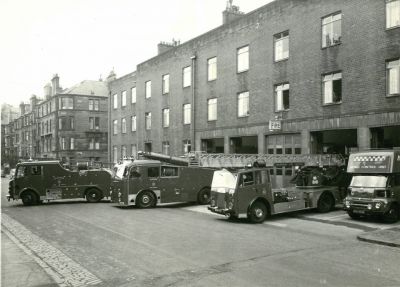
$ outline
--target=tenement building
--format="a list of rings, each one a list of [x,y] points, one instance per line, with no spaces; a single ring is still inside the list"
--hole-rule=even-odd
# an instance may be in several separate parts
[[[17,148],[15,152],[18,159],[54,159],[61,160],[68,165],[74,165],[78,162],[108,161],[107,153],[108,123],[108,88],[106,82],[85,80],[70,88],[62,89],[59,82],[59,77],[56,73],[50,83],[44,87],[44,98],[40,99],[33,95],[30,100],[30,104],[20,103],[20,116],[9,124],[5,138],[11,138],[10,143],[14,143]]]
[[[247,14],[240,13],[238,7],[229,5],[223,13],[223,25],[184,43],[160,43],[158,55],[138,65],[135,72],[115,80],[110,83],[111,107],[111,119],[110,155],[112,161],[141,149],[173,155],[181,155],[189,151],[205,151],[211,153],[254,153],[277,154],[326,153],[336,152],[346,154],[353,150],[372,148],[400,147],[400,0],[343,0],[331,1],[309,0],[277,0]]]

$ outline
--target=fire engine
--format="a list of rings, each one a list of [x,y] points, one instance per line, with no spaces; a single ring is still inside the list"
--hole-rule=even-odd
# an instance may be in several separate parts
[[[285,186],[279,185],[275,179],[276,175],[270,175],[270,168],[265,168],[255,167],[233,170],[223,169],[214,172],[211,188],[211,203],[208,209],[212,212],[229,216],[231,218],[247,218],[252,222],[257,223],[261,223],[269,216],[277,214],[308,209],[316,209],[320,212],[327,212],[333,209],[335,205],[341,202],[344,196],[343,189],[348,183],[349,179],[345,174],[345,170],[342,164],[338,165],[314,166],[309,166],[306,161],[306,166],[300,169],[293,181],[295,183]],[[310,159],[318,157],[318,155],[308,155]],[[296,159],[292,158],[298,161],[301,155]]]
[[[156,160],[140,159],[129,162],[125,161],[115,167],[115,176],[112,184],[111,201],[121,206],[126,206],[135,205],[141,208],[146,208],[153,207],[160,203],[183,202],[197,202],[200,204],[209,204],[210,188],[214,170],[209,168],[183,166],[173,165]],[[179,158],[174,159],[179,162]],[[157,157],[154,153],[152,156]]]
[[[380,216],[387,222],[397,222],[400,218],[400,150],[372,150],[350,154],[347,172],[352,174],[352,179],[349,187],[348,194],[344,201],[344,209],[352,219],[357,219],[363,216],[374,215]]]
[[[12,199],[17,200],[21,199],[24,205],[35,205],[41,203],[45,200],[49,201],[52,200],[64,199],[85,198],[89,202],[98,202],[104,197],[109,196],[112,173],[109,169],[96,169],[90,170],[81,168],[77,171],[72,171],[65,168],[61,165],[59,161],[30,161],[17,164],[15,175],[9,183],[9,193],[7,196],[8,200]]]

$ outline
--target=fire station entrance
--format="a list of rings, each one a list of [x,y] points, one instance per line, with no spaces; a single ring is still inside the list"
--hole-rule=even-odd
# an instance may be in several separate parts
[[[247,136],[243,137],[231,137],[229,141],[229,148],[230,153],[239,154],[257,154],[258,152],[258,137],[256,136]]]
[[[400,147],[400,126],[391,126],[389,127],[384,127],[372,128],[370,129],[371,133],[371,148],[387,148]]]
[[[212,139],[202,139],[201,142],[201,150],[206,152],[209,153],[224,153],[224,138],[216,138]]]
[[[310,133],[311,137],[311,143],[310,145],[311,149],[311,153],[315,153],[319,154],[324,153],[336,153],[344,155],[349,154],[350,150],[358,147],[357,140],[357,129],[347,129],[345,130],[332,130],[313,132]]]

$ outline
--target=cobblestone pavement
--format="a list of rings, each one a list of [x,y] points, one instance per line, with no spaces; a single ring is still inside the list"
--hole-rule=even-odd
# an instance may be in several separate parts
[[[23,250],[34,259],[57,284],[62,287],[67,286],[75,287],[95,285],[101,283],[100,279],[57,249],[31,232],[18,222],[3,213],[2,216],[2,220],[3,232]]]

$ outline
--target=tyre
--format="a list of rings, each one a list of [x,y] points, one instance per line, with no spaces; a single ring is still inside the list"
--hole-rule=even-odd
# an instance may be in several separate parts
[[[318,200],[317,204],[317,208],[318,212],[323,213],[329,212],[329,211],[333,210],[333,209],[335,205],[335,200],[332,195],[328,192],[323,192],[325,193],[322,193]]]
[[[92,188],[86,192],[86,200],[90,203],[92,203],[99,202],[102,198],[101,192],[98,189]]]
[[[200,190],[198,194],[198,203],[202,205],[209,204],[210,202],[210,192],[211,194],[210,188],[204,188]]]
[[[34,205],[38,204],[38,198],[35,192],[34,192],[30,190],[26,190],[20,196],[23,203],[23,204],[27,206]]]
[[[346,214],[348,214],[350,218],[355,219],[359,219],[362,217],[358,214],[356,214],[352,211],[350,210],[346,212],[348,213]]]
[[[153,193],[149,191],[143,191],[138,197],[136,200],[136,205],[141,208],[147,208],[155,206],[156,202],[156,201],[155,197]]]
[[[398,221],[400,216],[400,213],[399,206],[395,204],[392,204],[389,209],[388,211],[383,214],[383,220],[388,223],[394,223]]]
[[[249,220],[253,223],[261,223],[266,219],[268,210],[264,203],[260,202],[256,202],[254,203],[253,203],[249,210],[248,216]]]

